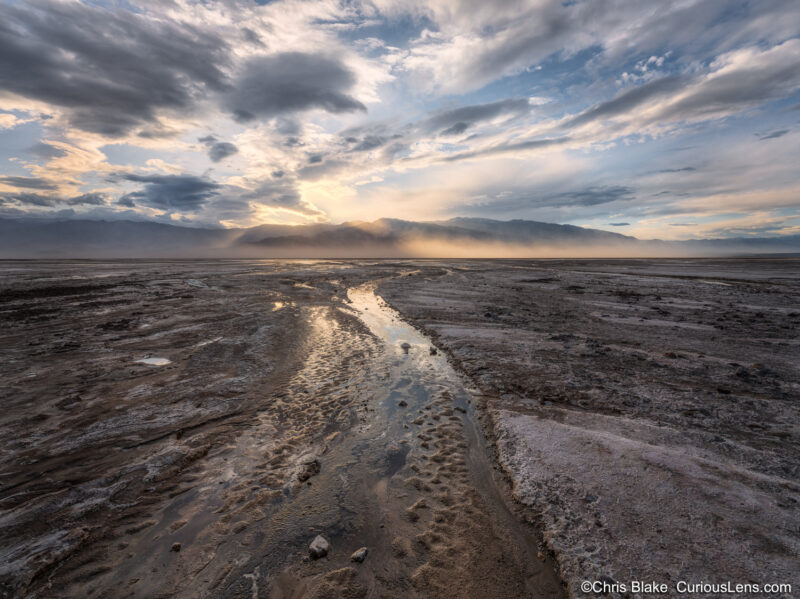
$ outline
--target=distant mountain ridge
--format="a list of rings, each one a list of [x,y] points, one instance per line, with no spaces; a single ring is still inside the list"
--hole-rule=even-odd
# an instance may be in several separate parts
[[[644,241],[617,233],[575,226],[524,220],[501,221],[489,219],[459,217],[441,221],[419,222],[385,218],[370,222],[353,221],[339,224],[283,225],[262,225],[243,229],[194,228],[143,221],[125,221],[0,219],[0,258],[143,258],[238,257],[242,258],[297,257],[494,257],[585,256],[722,255],[734,253],[800,253],[800,235],[766,238],[720,239],[681,242],[652,240]]]

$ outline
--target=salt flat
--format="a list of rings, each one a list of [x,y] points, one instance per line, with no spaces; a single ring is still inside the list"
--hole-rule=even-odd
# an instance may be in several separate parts
[[[800,541],[798,523],[800,263],[792,260],[228,261],[4,262],[0,298],[2,406],[0,417],[0,593],[5,597],[544,597],[579,596],[582,579],[796,582]],[[328,556],[309,560],[308,545],[319,534],[331,543]],[[349,560],[362,545],[369,549],[363,563]]]
[[[434,338],[480,386],[487,435],[495,440],[498,460],[514,485],[515,496],[537,513],[571,594],[581,596],[580,581],[604,578],[622,582],[645,579],[674,584],[678,581],[788,582],[797,588],[800,565],[800,469],[800,357],[796,345],[800,331],[800,263],[792,260],[569,260],[448,263],[387,283],[380,288],[389,302]]]

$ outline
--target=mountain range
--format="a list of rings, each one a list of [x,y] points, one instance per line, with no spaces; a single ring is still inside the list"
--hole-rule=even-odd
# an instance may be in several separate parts
[[[676,241],[642,240],[611,232],[575,226],[524,220],[505,221],[460,217],[442,221],[419,222],[394,219],[336,224],[286,225],[265,225],[240,229],[196,228],[142,221],[0,219],[0,258],[270,258],[313,257],[317,258],[382,257],[587,257],[714,256],[744,254],[791,254],[800,252],[800,235],[773,237]]]

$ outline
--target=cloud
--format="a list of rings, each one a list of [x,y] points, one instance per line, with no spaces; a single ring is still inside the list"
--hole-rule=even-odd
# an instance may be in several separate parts
[[[657,131],[683,123],[694,123],[728,117],[771,101],[790,96],[800,85],[800,39],[793,39],[768,49],[757,47],[742,48],[720,55],[709,66],[707,72],[665,76],[625,91],[611,100],[600,103],[561,123],[558,129],[571,131],[580,128],[584,140],[589,143],[609,140],[626,135],[647,133],[652,127]]]
[[[209,149],[209,158],[214,162],[219,162],[225,158],[237,153],[239,148],[230,142],[219,142],[212,145]]]
[[[368,151],[383,146],[388,140],[388,138],[381,136],[371,135],[367,135],[351,149],[353,152],[361,152]]]
[[[428,118],[425,127],[430,131],[437,131],[443,135],[459,135],[475,124],[482,121],[490,120],[502,115],[519,115],[527,113],[530,109],[529,103],[526,99],[510,98],[490,103],[464,106],[439,112]]]
[[[208,151],[208,155],[212,162],[218,163],[225,158],[235,154],[238,152],[237,146],[229,142],[220,142],[213,136],[200,137],[198,141],[206,145]]]
[[[441,131],[440,135],[448,136],[455,135],[460,135],[466,131],[470,127],[470,123],[459,121]]]
[[[673,168],[661,169],[655,172],[661,174],[668,174],[686,172],[693,172],[697,170],[695,167],[687,166],[688,167]]]
[[[54,158],[63,157],[67,155],[66,151],[60,148],[54,146],[46,142],[37,142],[28,148],[28,152],[37,158],[47,160]]]
[[[105,194],[97,192],[90,192],[69,199],[66,203],[72,205],[89,205],[100,206],[108,204],[108,198]]]
[[[628,222],[611,222],[613,223],[608,223],[609,226],[619,227],[624,226],[628,226],[631,224]]]
[[[410,47],[403,66],[415,76],[419,86],[448,93],[461,93],[482,88],[491,82],[520,73],[551,60],[562,61],[578,56],[580,52],[592,53],[592,63],[595,68],[632,58],[643,61],[667,48],[679,54],[688,49],[696,60],[704,62],[734,45],[771,44],[796,36],[800,22],[800,12],[791,0],[745,4],[732,11],[728,3],[703,0],[688,0],[681,2],[644,3],[633,0],[602,0],[570,2],[559,0],[480,2],[473,0],[373,0],[385,14],[409,13],[425,17],[434,22]],[[657,58],[647,69],[660,66]]]
[[[276,181],[268,180],[260,183],[256,188],[241,195],[242,200],[252,201],[261,206],[286,210],[298,214],[316,219],[327,220],[325,213],[308,202],[303,200],[295,182],[284,180]]]
[[[654,80],[624,92],[613,99],[596,105],[566,122],[564,128],[576,128],[600,120],[612,118],[622,115],[626,115],[640,106],[656,98],[665,96],[669,93],[673,93],[683,88],[687,82],[686,78],[682,76],[669,76]]]
[[[0,176],[0,185],[6,185],[12,187],[27,189],[49,190],[53,190],[58,187],[50,181],[36,177],[12,176]]]
[[[485,148],[448,155],[442,160],[449,162],[496,155],[522,151],[533,149],[538,149],[565,144],[570,140],[569,136],[560,138],[544,139],[538,139],[509,143],[503,143]]]
[[[172,212],[197,212],[217,195],[221,185],[203,178],[192,175],[148,175],[126,174],[122,177],[128,181],[145,184],[142,189],[122,195],[118,203],[123,206],[132,207],[136,205],[142,205]]]
[[[91,192],[72,197],[66,197],[51,196],[34,193],[26,193],[4,194],[0,194],[0,204],[4,206],[11,206],[15,205],[41,207],[51,208],[60,205],[80,206],[85,205],[100,206],[104,206],[108,204],[108,200],[105,194],[97,192]]]
[[[34,4],[0,4],[0,88],[17,95],[64,109],[69,122],[73,127],[111,137],[119,137],[140,126],[156,122],[160,109],[187,110],[193,106],[198,96],[209,90],[221,91],[227,86],[223,68],[228,63],[228,44],[217,35],[185,23],[150,18],[140,13],[103,8],[93,5],[42,0]]]
[[[5,129],[10,129],[16,127],[20,122],[18,118],[14,114],[6,113],[0,113],[0,130]]]
[[[684,119],[700,116],[704,117],[721,116],[789,95],[800,85],[800,39],[793,39],[766,50],[756,47],[748,47],[723,54],[712,63],[710,73],[700,78],[653,115],[653,120]]]
[[[615,185],[611,186],[595,186],[551,196],[546,200],[553,203],[548,205],[566,205],[593,206],[618,201],[628,201],[634,199],[634,190],[626,186]]]
[[[782,130],[777,130],[763,136],[759,137],[759,140],[765,140],[776,139],[781,137],[790,132],[787,128]]]
[[[366,111],[365,105],[346,93],[355,85],[356,78],[352,71],[339,61],[324,55],[298,52],[285,52],[250,59],[244,66],[241,74],[235,82],[233,91],[228,98],[228,106],[237,119],[243,122],[250,121],[260,117],[267,118],[315,108],[334,113]]]

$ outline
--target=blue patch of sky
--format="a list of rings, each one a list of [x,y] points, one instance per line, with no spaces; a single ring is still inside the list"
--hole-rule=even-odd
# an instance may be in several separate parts
[[[41,138],[43,134],[43,128],[40,123],[32,122],[19,125],[10,129],[0,130],[0,164],[2,164],[2,175],[22,175],[29,174],[28,170],[23,167],[20,161],[10,161],[11,157],[30,162],[42,162],[30,150]]]
[[[564,90],[571,87],[584,87],[591,84],[593,80],[585,68],[586,63],[603,50],[598,46],[593,46],[566,58],[556,52],[537,64],[532,64],[520,72],[500,78],[473,92],[444,96],[437,101],[438,105],[450,107],[456,103],[460,105],[488,103],[508,98],[525,98],[536,96],[547,98],[553,102],[544,109],[553,116],[558,116],[567,111],[568,98]]]
[[[380,24],[368,24],[341,31],[338,36],[344,41],[353,42],[370,38],[376,38],[382,40],[385,45],[402,48],[406,48],[411,40],[418,38],[423,30],[437,31],[439,27],[426,16],[414,17],[406,14],[391,18],[383,19]]]
[[[102,147],[101,150],[106,156],[109,163],[113,165],[145,167],[148,159],[161,159],[167,162],[180,158],[182,160],[186,158],[186,153],[182,151],[161,151],[150,148],[146,148],[138,147],[126,144],[109,144]]]

